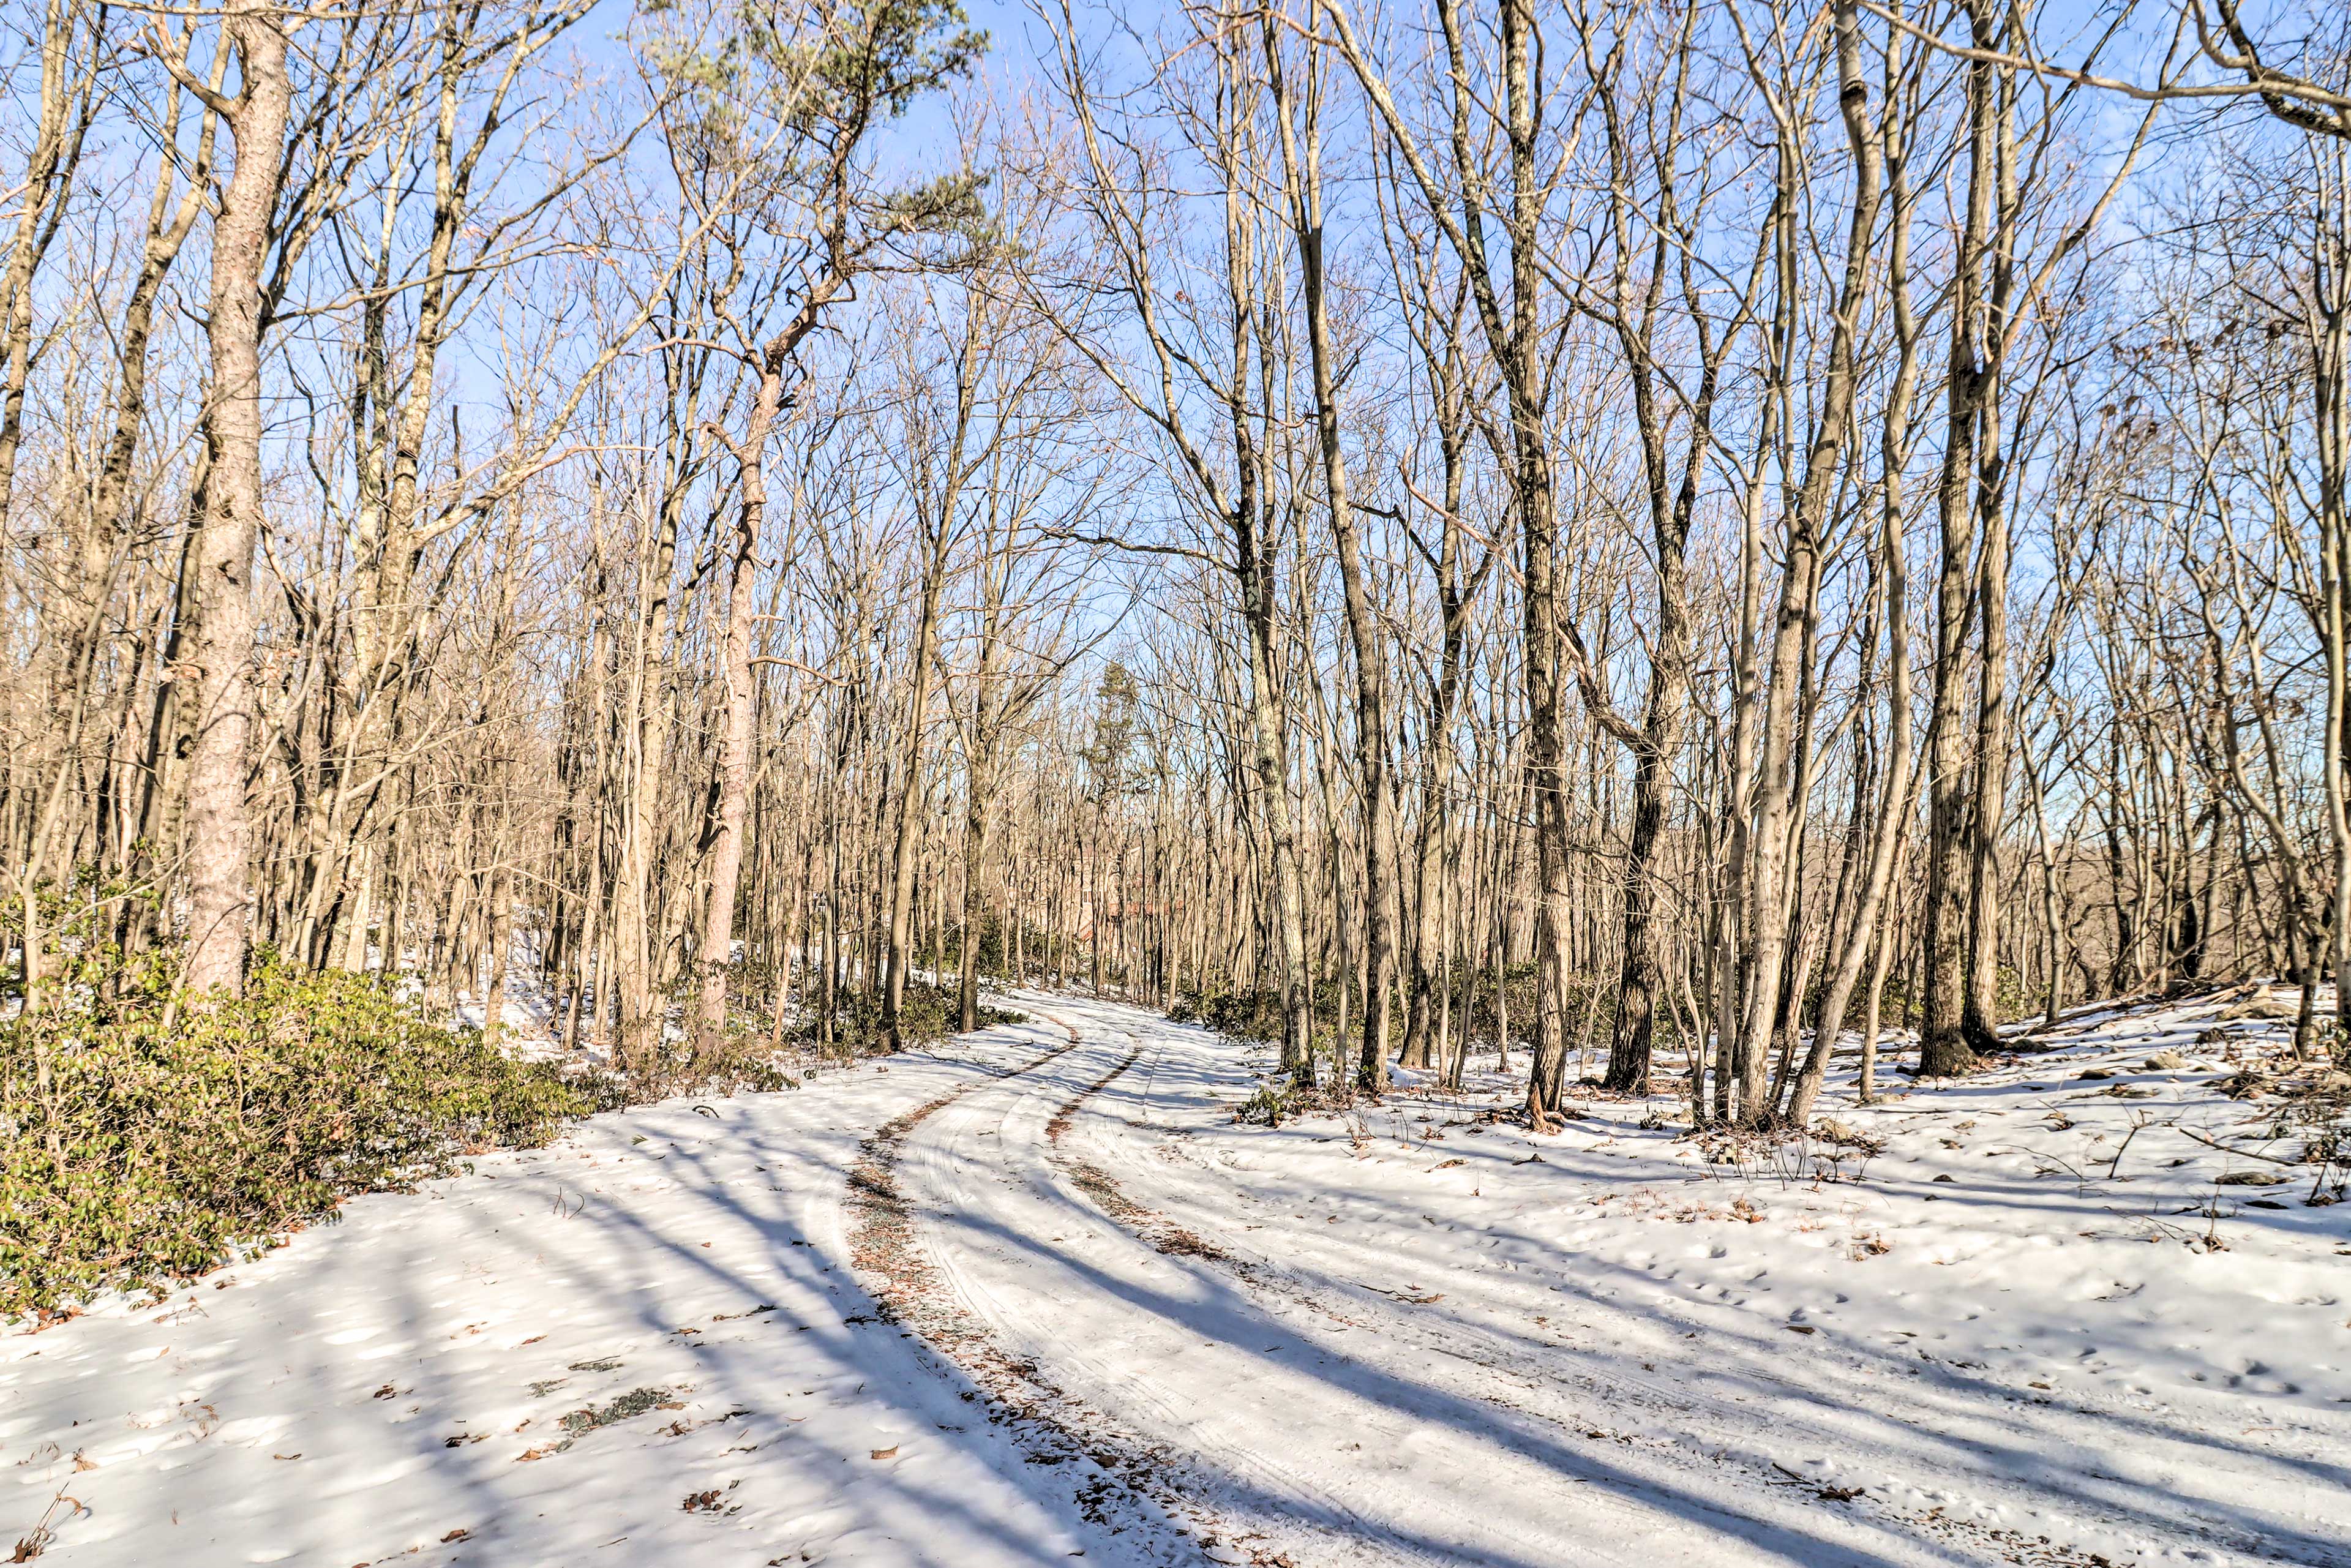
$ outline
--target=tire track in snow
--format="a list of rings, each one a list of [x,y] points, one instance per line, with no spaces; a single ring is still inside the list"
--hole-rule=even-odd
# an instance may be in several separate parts
[[[1222,1249],[1161,1215],[1131,1201],[1110,1175],[1092,1163],[1069,1156],[1059,1148],[1077,1112],[1090,1100],[1128,1071],[1144,1054],[1140,1042],[1107,1072],[1064,1103],[1046,1124],[1046,1137],[1054,1149],[1048,1158],[1100,1207],[1165,1255],[1193,1257],[1221,1264],[1248,1277],[1252,1272],[1248,1266]]]
[[[1233,1404],[1231,1390],[1214,1379],[1182,1388],[1125,1375],[1115,1360],[1123,1334],[1109,1329],[1102,1343],[1080,1343],[1047,1330],[1044,1352],[1067,1369],[1061,1377],[1082,1385],[1083,1396],[1045,1378],[1036,1354],[1013,1357],[1029,1387],[1056,1402],[1050,1425],[1107,1469],[1114,1464],[1135,1493],[1150,1498],[1167,1516],[1192,1521],[1199,1560],[1261,1568],[1302,1568],[1343,1560],[1325,1553],[1297,1560],[1280,1551],[1265,1525],[1302,1525],[1319,1546],[1342,1549],[1346,1562],[1409,1562],[1444,1568],[1470,1560],[1450,1551],[1428,1552],[1308,1475],[1238,1443],[1198,1443],[1184,1417],[1206,1404]],[[1045,1122],[1036,1168],[1015,1173],[1009,1148],[1003,1151],[1008,1180],[1020,1179],[1060,1211],[1072,1207],[1049,1174],[1056,1170],[1082,1186],[1086,1176],[1062,1167],[1050,1152],[1083,1104],[1133,1067],[1144,1050],[1140,1044],[1058,1106]],[[1045,1321],[1003,1296],[948,1245],[937,1249],[947,1285],[969,1304],[951,1311],[967,1323],[987,1320],[1016,1333]],[[1205,1255],[1200,1239],[1173,1228],[1146,1243],[1172,1260]],[[1086,1040],[1075,1025],[1024,998],[1021,1006]],[[1129,1032],[1088,1018],[1098,1032],[1092,1043],[1108,1046],[1101,1032],[1131,1039]],[[1278,1324],[1259,1322],[1240,1337],[1284,1332]],[[1356,1550],[1375,1542],[1392,1551],[1367,1560]],[[1530,1561],[1513,1554],[1492,1560],[1525,1568]],[[1204,1472],[1203,1458],[1221,1473],[1212,1479]],[[1163,1436],[1144,1437],[1136,1428],[1156,1428]],[[1297,1546],[1294,1530],[1280,1543]]]
[[[1061,1103],[1046,1125],[1050,1162],[1110,1217],[1159,1253],[1213,1263],[1255,1291],[1349,1328],[1367,1328],[1374,1333],[1405,1325],[1424,1353],[1443,1355],[1512,1384],[1522,1394],[1539,1391],[1539,1378],[1476,1354],[1426,1333],[1419,1323],[1373,1324],[1323,1301],[1304,1281],[1279,1269],[1270,1271],[1132,1198],[1102,1166],[1065,1152],[1061,1146],[1081,1108],[1127,1072],[1142,1058],[1146,1046],[1139,1040],[1112,1069]],[[1564,1421],[1520,1399],[1489,1389],[1478,1396],[1494,1406],[1587,1438],[1615,1437],[1623,1443],[1635,1440],[1610,1431],[1587,1430],[1589,1420]],[[1370,1305],[1343,1291],[1344,1306],[1355,1308]]]
[[[1386,1373],[1288,1322],[1290,1309],[1364,1328],[1271,1272],[1130,1199],[1104,1170],[1058,1148],[1081,1108],[1133,1067],[1150,1043],[1080,1005],[1077,1015],[1105,1051],[1131,1040],[1123,1059],[1029,1129],[1017,1101],[984,1137],[1003,1136],[996,1161],[984,1162],[948,1141],[925,1149],[927,1172],[957,1212],[961,1234],[943,1237],[942,1264],[977,1316],[994,1322],[1084,1396],[1090,1423],[1104,1411],[1181,1457],[1174,1483],[1217,1509],[1255,1563],[1359,1563],[1717,1564],[1740,1538],[1686,1515],[1719,1512],[1729,1500],[1612,1493],[1626,1479],[1619,1463],[1569,1448],[1551,1431],[1510,1430],[1509,1406]],[[1883,1565],[1895,1561],[1948,1561],[1939,1554],[1831,1548],[1792,1516],[1750,1560]],[[1066,1230],[1071,1185],[1119,1223],[1113,1233],[1167,1260],[1091,1248],[1049,1252],[1040,1227]],[[1036,1164],[1005,1210],[973,1215],[999,1200],[956,1189],[959,1171],[998,1166],[1019,1183],[1015,1144],[1032,1137]],[[1263,1288],[1240,1295],[1217,1281],[1230,1272]],[[1217,1263],[1203,1275],[1184,1260]]]
[[[985,1325],[956,1301],[917,1237],[914,1212],[897,1180],[906,1138],[933,1116],[974,1091],[1032,1073],[1081,1046],[1080,1031],[1056,1019],[1070,1040],[1015,1070],[961,1085],[894,1118],[863,1139],[849,1181],[850,1256],[884,1322],[904,1327],[935,1354],[961,1369],[976,1385],[967,1399],[986,1398],[990,1423],[1010,1427],[1033,1465],[1090,1461],[1096,1473],[1073,1489],[1074,1500],[1087,1521],[1119,1535],[1141,1527],[1163,1540],[1135,1542],[1141,1554],[1155,1562],[1192,1563],[1201,1557],[1161,1515],[1179,1507],[1207,1521],[1155,1479],[1166,1472],[1168,1456],[1078,1419],[1075,1406],[1033,1360],[1007,1352]]]

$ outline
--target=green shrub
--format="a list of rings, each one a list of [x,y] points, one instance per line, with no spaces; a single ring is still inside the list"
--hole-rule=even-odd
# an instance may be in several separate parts
[[[1285,1118],[1296,1114],[1292,1092],[1285,1087],[1260,1085],[1252,1096],[1236,1108],[1231,1120],[1238,1124],[1278,1128]]]
[[[242,998],[172,1008],[154,963],[124,984],[68,983],[57,1004],[0,1029],[0,1316],[56,1313],[105,1289],[151,1287],[197,1272],[296,1224],[329,1214],[345,1194],[406,1188],[423,1178],[454,1173],[463,1154],[543,1144],[594,1105],[551,1064],[511,1060],[470,1030],[442,1029],[370,977],[296,969],[264,959]]]
[[[1249,991],[1219,991],[1196,998],[1180,1021],[1195,1023],[1235,1041],[1279,1041],[1283,1036],[1285,1018],[1280,992],[1270,988]]]
[[[911,979],[905,985],[900,1010],[900,1042],[906,1047],[933,1044],[956,1032],[960,1000],[955,988]],[[879,992],[844,989],[839,992],[832,1019],[831,1048],[837,1054],[863,1055],[880,1050],[883,1044],[883,998]],[[822,1040],[821,1013],[812,1007],[801,1018],[794,1032],[799,1041],[813,1045]],[[977,1009],[977,1025],[983,1029],[1025,1021],[1026,1016],[981,1004]]]
[[[705,1050],[689,1039],[665,1038],[655,1051],[616,1070],[585,1074],[577,1081],[595,1096],[598,1113],[689,1094],[731,1096],[738,1092],[767,1092],[800,1088],[799,1079],[782,1063],[757,1020],[731,1015],[728,1026],[714,1049]]]

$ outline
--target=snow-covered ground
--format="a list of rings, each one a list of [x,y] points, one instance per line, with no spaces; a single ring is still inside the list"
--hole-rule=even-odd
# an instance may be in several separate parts
[[[2220,1096],[2227,1046],[2196,1044],[2212,1004],[2091,1019],[2045,1056],[1862,1109],[1834,1088],[1823,1110],[1881,1152],[1794,1151],[1718,1166],[1631,1103],[1584,1103],[1564,1134],[1537,1139],[1482,1113],[1515,1088],[1491,1080],[1458,1098],[1416,1088],[1355,1117],[1235,1125],[1264,1061],[1135,1009],[1020,997],[1033,1020],[778,1095],[667,1105],[595,1121],[554,1150],[494,1158],[423,1195],[354,1201],[342,1219],[142,1312],[119,1306],[0,1344],[0,1443],[17,1479],[0,1526],[13,1541],[47,1517],[61,1563],[1067,1563],[1828,1564],[2351,1562],[2351,1204],[2305,1207],[2312,1173],[2252,1158],[2284,1152],[2261,1106]]]
[[[283,1249],[212,1276],[156,1311],[115,1309],[0,1342],[0,1459],[11,1467],[0,1552],[47,1517],[57,1538],[46,1559],[79,1564],[768,1563],[1031,1564],[1084,1549],[1089,1527],[1065,1486],[1041,1486],[976,1400],[885,1322],[845,1268],[844,1183],[863,1133],[909,1107],[1034,1060],[1065,1033],[1002,1030],[951,1052],[823,1075],[802,1092],[680,1103],[593,1120],[556,1148],[477,1160],[475,1172],[413,1196],[364,1197]]]

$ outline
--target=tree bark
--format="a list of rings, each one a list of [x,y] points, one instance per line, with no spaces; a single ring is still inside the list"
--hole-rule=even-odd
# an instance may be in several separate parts
[[[239,96],[221,109],[235,151],[214,231],[208,332],[213,382],[204,416],[210,456],[206,517],[189,567],[198,574],[198,632],[193,649],[193,740],[188,770],[189,929],[183,983],[191,991],[235,993],[242,989],[250,902],[246,774],[256,717],[251,667],[255,631],[252,572],[263,500],[262,278],[269,250],[291,98],[286,39],[268,0],[227,0],[224,44],[236,50],[243,85]]]

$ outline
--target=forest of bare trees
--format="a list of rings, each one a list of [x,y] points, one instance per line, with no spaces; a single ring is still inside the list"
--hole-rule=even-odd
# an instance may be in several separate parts
[[[2340,1046],[2327,988],[2351,969],[2351,149],[2340,16],[2208,0],[2064,11],[1992,1],[1527,0],[1035,6],[967,18],[954,0],[492,0],[350,8],[20,0],[7,7],[0,448],[7,664],[0,825],[12,990],[33,1014],[157,961],[194,1007],[263,964],[396,974],[432,1008],[647,1071],[747,1042],[883,1050],[978,1017],[984,988],[1078,987],[1278,1040],[1300,1081],[1377,1088],[1390,1062],[1458,1077],[1473,1052],[1531,1063],[1528,1113],[1541,1127],[1574,1076],[1680,1099],[1694,1122],[1805,1122],[1837,1041],[1858,1036],[1864,1075],[1967,1072],[2006,1026],[2097,1000],[2266,976],[2301,988],[2300,1051]]]

